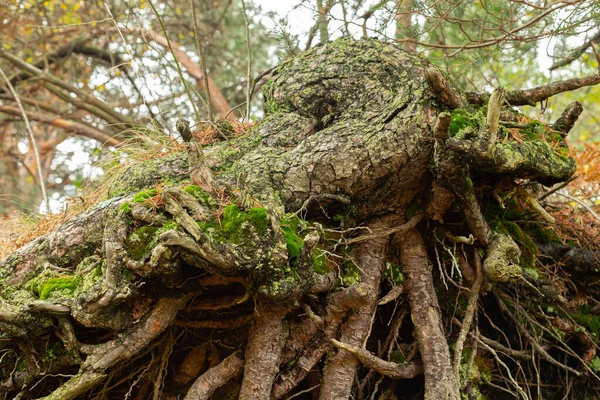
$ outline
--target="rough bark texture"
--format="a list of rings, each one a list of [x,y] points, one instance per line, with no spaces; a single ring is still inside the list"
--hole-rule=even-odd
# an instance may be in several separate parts
[[[413,230],[397,238],[400,253],[407,279],[406,284],[413,322],[415,326],[415,333],[422,359],[425,378],[425,399],[444,399],[455,400],[460,399],[459,385],[453,373],[449,350],[442,324],[440,307],[435,293],[432,274],[424,243],[418,232]]]
[[[595,339],[573,321],[595,330],[595,316],[580,310],[569,318],[561,313],[570,289],[553,287],[536,265],[537,250],[531,238],[551,237],[535,216],[545,214],[529,192],[533,182],[554,183],[571,177],[575,166],[563,139],[581,111],[577,104],[569,108],[553,128],[535,121],[515,125],[516,115],[499,100],[482,109],[468,105],[446,77],[425,59],[376,40],[357,41],[346,38],[321,45],[280,65],[263,89],[266,119],[244,134],[201,148],[186,131],[187,150],[133,165],[109,179],[109,199],[23,247],[0,262],[0,392],[7,398],[34,399],[158,398],[273,399],[296,396],[309,399],[392,398],[456,399],[466,396],[492,399],[505,392],[519,393],[538,376],[539,391],[549,398],[565,394],[545,387],[556,380],[557,371],[581,382],[577,394],[592,393],[597,382],[580,373],[595,359]],[[474,260],[468,255],[481,253],[486,277],[482,287],[500,294],[507,305],[501,311],[482,294],[478,303],[463,286],[473,283]],[[528,354],[516,378],[509,373],[514,361],[504,354]],[[580,254],[574,270],[586,272],[584,265],[599,249]],[[468,334],[451,329],[454,317],[473,327]],[[459,338],[461,359],[451,360],[449,346]],[[566,257],[566,250],[548,245],[542,249],[553,256]],[[412,318],[403,318],[409,309],[401,304],[407,298]],[[515,329],[519,337],[501,331]],[[451,367],[458,364],[459,378]]]
[[[371,320],[377,304],[377,297],[382,273],[385,266],[385,260],[389,238],[384,237],[371,240],[357,245],[356,252],[356,262],[361,271],[361,283],[370,288],[371,296],[365,299],[365,303],[353,311],[342,328],[340,340],[352,346],[362,347],[370,330]],[[352,353],[345,351],[339,351],[327,360],[327,364],[323,372],[323,383],[320,389],[320,399],[346,399],[350,398],[358,364],[358,360]],[[378,221],[369,225],[373,228],[387,227],[382,221]]]

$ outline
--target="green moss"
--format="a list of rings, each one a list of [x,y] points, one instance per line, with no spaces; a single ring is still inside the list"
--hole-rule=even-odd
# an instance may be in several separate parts
[[[402,351],[398,350],[394,350],[391,354],[390,360],[396,363],[401,364],[406,362],[407,360],[405,355]]]
[[[106,259],[100,260],[95,257],[88,257],[79,264],[75,273],[82,277],[82,282],[78,286],[75,295],[76,297],[80,295],[94,290],[95,285],[102,280],[106,266]]]
[[[122,211],[125,213],[130,213],[130,207],[129,202],[125,201],[119,208],[119,212]]]
[[[578,313],[574,313],[572,316],[577,323],[582,326],[595,337],[598,338],[600,337],[600,316],[589,314],[589,307],[581,306]]]
[[[561,240],[555,232],[550,229],[546,229],[542,227],[539,223],[531,223],[526,226],[526,231],[536,242],[541,243],[552,243],[561,242]]]
[[[66,354],[64,346],[60,342],[56,341],[54,342],[50,342],[46,347],[41,355],[42,362],[45,364],[50,364],[56,359]]]
[[[243,234],[243,224],[250,223],[259,235],[266,235],[269,225],[269,218],[265,209],[261,207],[252,208],[246,212],[242,211],[238,206],[234,205],[226,206],[223,212],[223,217],[221,221],[222,231],[226,239],[234,243],[240,243],[244,242],[244,237],[240,236]]]
[[[527,127],[520,130],[520,132],[523,136],[525,140],[539,140],[543,137],[544,133],[544,128],[542,124],[538,121],[532,121],[527,124]]]
[[[462,130],[468,127],[479,129],[481,122],[484,118],[481,111],[471,111],[461,108],[459,108],[452,111],[451,116],[451,120],[449,128],[449,132],[451,137],[455,136]]]
[[[170,220],[161,227],[148,226],[148,225],[138,228],[129,235],[126,240],[126,244],[128,256],[135,260],[140,260],[154,248],[158,243],[158,237],[163,233],[167,231],[180,228],[175,221]]]
[[[303,228],[303,221],[295,215],[287,214],[281,221],[281,227],[286,243],[291,265],[296,265],[300,255],[304,242],[302,238],[298,234],[299,229]]]
[[[474,362],[470,365],[469,362],[473,350],[469,348],[465,348],[462,354],[461,363],[459,367],[460,381],[464,383],[467,379],[471,381],[472,392],[476,400],[485,400],[485,398],[481,392],[479,386],[487,382],[491,382],[492,378],[492,373],[482,358],[476,355]],[[472,398],[465,393],[461,393],[461,399],[468,400]],[[467,377],[468,372],[470,376]]]
[[[229,136],[234,133],[233,127],[230,121],[225,119],[219,119],[219,120],[215,122],[216,128],[222,132],[220,133],[226,134],[224,135]]]
[[[182,189],[196,198],[200,203],[209,208],[213,209],[217,208],[219,204],[217,200],[209,194],[196,185],[188,185]]]
[[[328,259],[326,255],[325,251],[317,248],[313,252],[312,258],[313,264],[314,272],[320,274],[325,274],[329,272],[328,263]]]
[[[141,260],[146,253],[150,243],[154,239],[155,235],[159,228],[151,226],[142,226],[134,231],[127,237],[126,242],[127,251],[129,256],[130,257],[135,260]]]
[[[361,280],[361,274],[360,270],[356,264],[352,262],[348,261],[343,264],[342,268],[342,272],[339,279],[342,286],[346,286],[347,287],[356,285],[360,284]]]
[[[54,295],[58,294],[62,295],[66,297],[72,297],[77,287],[81,282],[81,277],[73,276],[50,278],[42,282],[38,287],[38,296],[41,300],[45,300]]]
[[[148,199],[158,195],[158,191],[156,188],[152,188],[147,190],[141,191],[135,194],[132,201],[137,204],[137,203],[141,203],[147,200]]]
[[[510,235],[514,241],[518,244],[522,252],[520,257],[519,264],[524,268],[535,269],[538,252],[537,246],[528,234],[521,229],[521,227],[514,222],[506,220],[501,220],[493,225],[493,229],[498,232]]]
[[[413,202],[406,210],[406,217],[411,218],[416,215],[417,211],[419,210],[419,206],[418,202]]]
[[[135,278],[135,276],[130,270],[126,269],[122,271],[122,277],[126,280],[130,282],[134,280]]]
[[[596,355],[589,363],[590,370],[591,369],[596,373],[600,372],[600,357],[599,359]]]
[[[16,367],[16,371],[24,371],[27,369],[28,363],[26,358],[25,357],[21,357],[18,361]]]

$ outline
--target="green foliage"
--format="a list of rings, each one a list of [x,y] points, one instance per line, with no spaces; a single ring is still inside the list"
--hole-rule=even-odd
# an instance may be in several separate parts
[[[41,300],[45,300],[49,298],[54,295],[59,294],[66,297],[71,297],[77,288],[81,281],[81,277],[73,276],[68,276],[64,277],[49,278],[44,281],[37,287],[38,295]]]

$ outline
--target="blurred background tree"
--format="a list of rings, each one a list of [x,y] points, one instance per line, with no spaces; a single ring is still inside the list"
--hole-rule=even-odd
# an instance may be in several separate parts
[[[60,201],[76,195],[86,178],[103,173],[99,161],[110,155],[113,163],[126,159],[126,148],[142,148],[146,142],[179,140],[174,128],[176,118],[208,121],[204,79],[197,44],[202,46],[215,117],[235,121],[244,118],[248,73],[245,11],[240,0],[202,0],[194,2],[197,19],[198,43],[189,1],[76,1],[0,0],[0,67],[9,80],[0,80],[0,216],[39,211],[42,200],[40,182],[46,185],[54,212],[64,208]],[[594,43],[600,41],[600,2],[579,0],[559,1],[425,1],[307,0],[295,2],[246,1],[252,70],[257,86],[253,92],[251,112],[260,118],[260,87],[268,76],[261,73],[288,56],[339,36],[374,37],[395,42],[407,50],[421,53],[442,67],[455,83],[465,91],[490,92],[493,87],[527,88],[549,83],[554,80],[598,75]],[[571,142],[597,140],[599,121],[595,111],[600,95],[598,86],[590,86],[554,97],[541,108],[524,107],[523,112],[551,122],[574,99],[581,101],[586,109],[571,137]],[[14,88],[31,125],[30,133],[10,87]],[[38,169],[31,134],[35,137],[40,160]]]

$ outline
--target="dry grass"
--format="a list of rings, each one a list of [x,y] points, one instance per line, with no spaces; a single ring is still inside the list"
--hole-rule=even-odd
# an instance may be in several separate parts
[[[185,151],[187,146],[174,138],[152,130],[134,132],[134,136],[106,158],[100,166],[107,174],[85,188],[80,196],[68,199],[63,212],[56,214],[34,215],[22,215],[0,219],[0,261],[16,250],[38,237],[54,230],[73,217],[87,210],[107,198],[108,191],[119,173],[132,166],[148,160],[165,157],[171,154]],[[214,126],[207,125],[193,133],[196,138],[202,145],[208,145],[222,139],[222,136]],[[231,122],[232,137],[238,137],[244,135],[254,124]],[[229,201],[224,192],[219,195],[221,204]]]

